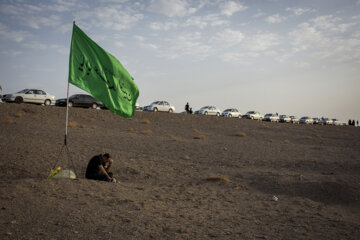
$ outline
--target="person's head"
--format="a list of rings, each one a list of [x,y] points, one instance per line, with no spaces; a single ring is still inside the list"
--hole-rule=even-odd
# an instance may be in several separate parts
[[[103,163],[112,162],[112,159],[109,153],[106,153],[102,155],[102,159],[101,159]]]

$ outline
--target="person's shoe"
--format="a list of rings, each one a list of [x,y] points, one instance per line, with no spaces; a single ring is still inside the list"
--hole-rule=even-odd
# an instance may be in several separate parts
[[[112,178],[111,182],[116,183],[117,182],[115,178]]]

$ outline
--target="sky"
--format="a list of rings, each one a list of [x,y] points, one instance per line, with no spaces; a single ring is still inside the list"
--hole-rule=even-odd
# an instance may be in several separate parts
[[[220,109],[236,108],[243,114],[251,110],[267,113],[275,113],[301,116],[337,118],[345,122],[349,119],[360,119],[360,0],[197,0],[99,0],[95,1],[69,0],[28,1],[22,0],[0,0],[0,83],[4,93],[12,93],[27,88],[39,88],[59,98],[66,97],[70,46],[73,20],[90,37],[107,51],[117,58],[133,77],[140,90],[138,103],[143,106],[157,100],[166,100],[175,106],[177,112],[182,112],[187,101],[194,111],[206,105],[214,105]],[[70,95],[84,92],[75,86],[70,86]]]

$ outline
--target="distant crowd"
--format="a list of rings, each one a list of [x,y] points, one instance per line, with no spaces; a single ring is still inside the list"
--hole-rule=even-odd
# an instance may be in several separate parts
[[[349,119],[348,122],[348,124],[349,126],[359,126],[359,122],[357,119],[356,124],[356,125],[355,124],[355,120],[353,120]]]

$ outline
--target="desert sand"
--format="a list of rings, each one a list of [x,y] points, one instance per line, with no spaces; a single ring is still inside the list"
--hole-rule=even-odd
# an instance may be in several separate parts
[[[59,155],[64,142],[65,122],[65,108],[49,107],[27,104],[12,104],[2,103],[0,107],[0,239],[360,239],[360,128],[347,126],[298,125],[195,115],[143,112],[136,112],[133,120],[125,119],[106,110],[71,108],[69,112],[68,146],[71,158],[68,162],[65,152]],[[112,183],[84,179],[86,165],[93,155],[109,152],[114,158],[113,173],[118,182]],[[46,179],[56,160],[63,169],[73,169],[69,163],[73,162],[78,179]]]

